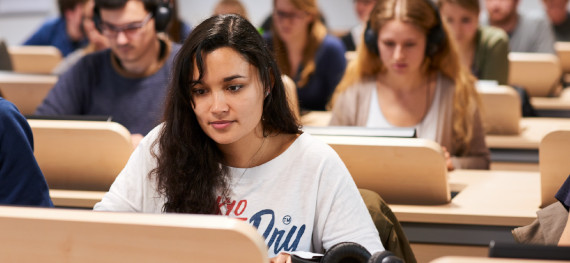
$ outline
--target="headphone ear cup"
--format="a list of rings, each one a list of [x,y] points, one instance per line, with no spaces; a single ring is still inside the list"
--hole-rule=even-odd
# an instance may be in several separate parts
[[[439,51],[441,46],[444,42],[446,38],[446,34],[443,26],[441,17],[439,9],[435,3],[430,0],[425,0],[432,8],[434,12],[436,17],[437,25],[432,28],[429,32],[427,37],[426,50],[426,56],[430,57],[434,55]]]
[[[377,252],[371,256],[368,262],[369,263],[404,263],[403,260],[402,260],[389,251],[385,250],[386,251]]]
[[[366,28],[364,32],[364,38],[365,44],[368,50],[372,53],[376,55],[379,55],[379,51],[377,43],[378,39],[377,35],[371,27],[370,25],[370,21],[368,21],[367,24]]]
[[[100,11],[98,7],[96,5],[93,9],[93,15],[92,19],[94,23],[96,29],[101,33],[102,33],[102,25],[101,27],[102,22],[100,16]]]
[[[367,263],[371,255],[368,250],[359,244],[352,242],[342,242],[331,247],[324,255],[321,260],[321,263]]]
[[[166,4],[159,4],[156,9],[154,14],[155,22],[155,28],[157,32],[164,32],[169,23],[171,18],[171,8]]]

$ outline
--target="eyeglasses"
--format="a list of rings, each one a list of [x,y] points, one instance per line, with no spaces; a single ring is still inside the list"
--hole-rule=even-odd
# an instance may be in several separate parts
[[[274,13],[277,19],[282,20],[288,19],[289,20],[301,19],[305,17],[306,13],[302,12],[290,12],[275,10]]]
[[[143,27],[149,22],[152,17],[152,13],[149,13],[141,22],[137,22],[128,24],[123,26],[116,26],[103,22],[101,26],[101,30],[103,35],[110,38],[114,38],[119,34],[117,33],[123,32],[126,36],[130,37],[134,35],[140,31],[138,30]]]

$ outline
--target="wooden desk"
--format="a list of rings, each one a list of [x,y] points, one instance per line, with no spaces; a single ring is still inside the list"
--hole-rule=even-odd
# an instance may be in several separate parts
[[[562,90],[559,96],[555,97],[533,97],[529,100],[537,112],[541,117],[557,117],[570,118],[570,89],[567,88]]]
[[[449,173],[450,184],[452,191],[460,191],[449,204],[432,206],[406,205],[389,205],[404,228],[407,236],[411,243],[418,262],[428,262],[439,257],[452,255],[461,256],[486,256],[488,252],[488,245],[491,240],[503,242],[515,242],[510,231],[516,227],[527,225],[536,219],[536,213],[540,205],[540,176],[538,172],[485,171],[476,170],[459,170]]]
[[[515,170],[538,171],[538,150],[540,142],[548,133],[557,130],[570,130],[570,119],[554,118],[523,118],[520,123],[521,129],[521,133],[517,135],[485,135],[487,145],[491,151],[492,170]]]
[[[54,206],[58,207],[77,208],[92,209],[97,202],[101,201],[106,191],[90,191],[70,190],[66,190],[50,189],[50,196]]]

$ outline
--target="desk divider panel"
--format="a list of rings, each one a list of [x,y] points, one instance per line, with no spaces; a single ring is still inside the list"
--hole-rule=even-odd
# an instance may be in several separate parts
[[[23,74],[8,72],[0,72],[0,92],[5,99],[15,104],[23,115],[30,115],[34,113],[38,106],[39,106],[58,80],[58,76],[52,75]]]
[[[56,47],[52,46],[9,46],[8,51],[10,55],[14,72],[25,73],[47,74],[51,74],[53,70],[62,60],[62,54]]]
[[[176,214],[150,214],[101,212],[47,208],[0,207],[0,262],[79,262],[83,263],[98,262],[218,262],[256,263],[268,262],[267,248],[262,238],[252,226],[240,220],[219,216]]]
[[[524,87],[531,97],[545,97],[551,95],[559,83],[560,78],[562,71],[558,57],[554,54],[536,53],[520,53],[512,52],[508,54],[509,62],[509,85],[518,85]]]
[[[396,204],[442,204],[450,202],[450,191],[447,179],[447,168],[441,147],[435,142],[423,139],[338,136],[312,135],[329,144],[339,155],[347,167],[358,187],[378,192],[386,202]]]
[[[570,130],[559,130],[551,132],[544,137],[540,143],[539,150],[539,166],[541,178],[541,207],[545,207],[557,201],[554,196],[559,189],[570,174]]]
[[[89,121],[28,120],[34,136],[35,156],[42,171],[51,189],[108,191],[115,178],[124,167],[133,150],[129,131],[122,125],[112,122]]]

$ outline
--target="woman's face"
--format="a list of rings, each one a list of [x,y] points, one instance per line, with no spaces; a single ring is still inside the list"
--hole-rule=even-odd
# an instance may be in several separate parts
[[[378,34],[378,47],[380,51],[380,59],[390,73],[401,74],[415,73],[420,71],[424,59],[426,43],[426,37],[424,32],[414,25],[397,20],[391,20],[384,25],[380,30]]]
[[[313,20],[312,16],[302,10],[298,9],[292,4],[290,0],[274,0],[273,23],[275,23],[275,28],[277,29],[277,33],[282,40],[286,42],[293,41],[300,38],[307,34],[308,26]]]
[[[457,4],[451,3],[444,3],[440,9],[442,20],[446,21],[449,26],[454,37],[457,42],[460,46],[465,47],[470,44],[474,43],[477,30],[479,22],[477,13],[464,8]]]
[[[243,140],[254,138],[256,130],[261,134],[261,118],[263,109],[264,91],[257,68],[246,61],[241,54],[228,47],[222,47],[205,55],[203,76],[201,81],[197,80],[199,73],[196,66],[193,74],[194,78],[191,83],[191,92],[195,105],[193,109],[196,115],[199,124],[204,132],[218,144],[231,144]]]

